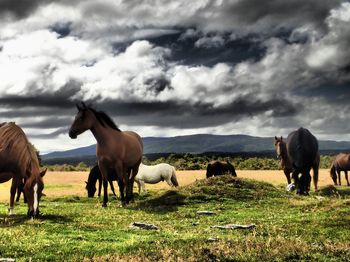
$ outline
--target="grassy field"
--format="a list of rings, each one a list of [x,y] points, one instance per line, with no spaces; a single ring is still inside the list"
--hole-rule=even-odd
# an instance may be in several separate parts
[[[98,198],[89,199],[85,197],[84,183],[87,173],[49,173],[45,179],[46,184],[44,192],[47,196],[41,203],[42,218],[30,221],[26,217],[26,207],[22,202],[17,208],[17,215],[7,217],[8,184],[1,185],[0,191],[2,196],[5,194],[0,206],[0,257],[14,258],[19,261],[122,261],[269,261],[274,260],[349,261],[350,253],[350,187],[330,187],[331,182],[326,170],[321,170],[320,183],[323,188],[317,195],[313,193],[307,197],[300,197],[284,191],[285,179],[280,171],[258,171],[237,171],[239,178],[226,177],[203,180],[204,171],[179,172],[179,182],[183,186],[176,190],[170,190],[166,183],[148,187],[148,193],[136,197],[135,202],[126,208],[121,208],[118,200],[111,200],[107,208],[102,209]],[[256,224],[256,229],[226,229],[210,228],[215,225],[233,224]],[[128,226],[135,220],[159,226],[159,230],[134,229]],[[198,215],[196,211],[207,210],[216,213],[210,216]],[[270,183],[256,180],[266,180]]]

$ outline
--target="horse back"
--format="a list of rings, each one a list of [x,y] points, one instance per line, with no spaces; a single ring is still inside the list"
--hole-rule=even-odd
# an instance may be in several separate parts
[[[288,155],[292,163],[293,167],[300,169],[307,169],[311,168],[314,164],[317,158],[318,152],[318,144],[317,140],[307,129],[303,128],[299,128],[298,130],[294,131],[288,135],[287,140],[287,149]]]
[[[350,170],[350,154],[347,154],[341,153],[337,155],[334,162],[335,167],[340,170]]]

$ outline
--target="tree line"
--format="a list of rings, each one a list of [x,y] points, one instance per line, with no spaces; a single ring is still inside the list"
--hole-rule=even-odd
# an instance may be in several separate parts
[[[208,163],[213,160],[226,161],[230,162],[236,169],[241,170],[277,170],[281,169],[280,164],[280,160],[275,158],[267,157],[248,157],[234,156],[236,157],[221,155],[200,155],[187,153],[185,154],[170,154],[167,156],[163,156],[156,159],[149,159],[144,156],[143,163],[147,165],[153,165],[161,163],[167,163],[173,165],[178,170],[202,170],[206,169]],[[65,164],[45,165],[49,171],[88,171],[93,167],[83,161],[75,165],[69,164]],[[335,156],[326,155],[322,155],[320,162],[320,168],[325,169],[330,168],[332,162]]]

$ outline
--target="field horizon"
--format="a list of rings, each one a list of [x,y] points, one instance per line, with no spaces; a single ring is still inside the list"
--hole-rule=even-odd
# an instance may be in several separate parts
[[[82,197],[87,196],[85,188],[85,181],[87,181],[89,171],[73,171],[69,172],[63,171],[47,171],[44,180],[45,185],[44,192],[47,197],[58,197],[74,195]],[[276,186],[281,185],[286,185],[287,182],[282,170],[236,170],[238,177],[247,178],[270,183]],[[206,170],[178,170],[176,172],[180,187],[188,185],[198,180],[205,179]],[[329,174],[329,169],[319,169],[319,186],[333,185],[333,182]],[[8,202],[11,182],[10,181],[5,183],[0,184],[0,202]],[[161,182],[153,185],[149,184],[146,184],[146,190],[172,190],[165,182]],[[114,182],[117,195],[118,195],[118,187],[116,182]],[[137,192],[137,187],[135,182],[134,187],[134,192]],[[344,185],[345,183],[345,179],[342,173],[342,179]],[[313,190],[313,185],[311,185],[311,190]],[[111,193],[110,188],[108,192]]]

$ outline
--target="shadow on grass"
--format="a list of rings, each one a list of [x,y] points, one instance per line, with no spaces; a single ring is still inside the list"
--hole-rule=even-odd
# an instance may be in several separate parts
[[[327,185],[329,186],[322,187],[317,194],[322,196],[335,197],[349,197],[350,195],[350,186],[338,186],[336,187],[332,185]]]
[[[186,204],[185,203],[186,196],[177,191],[172,190],[164,193],[161,195],[153,197],[155,198],[141,200],[141,199],[134,205],[129,208],[134,209],[140,209],[147,212],[157,213],[161,213],[174,212],[178,210],[178,206],[182,206]]]
[[[12,215],[10,216],[6,214],[1,214],[0,217],[0,228],[10,227],[14,227],[20,225],[25,224],[29,221],[39,222],[39,223],[47,221],[51,221],[55,223],[60,224],[73,221],[71,219],[65,216],[59,215],[45,214],[41,214],[38,218],[34,219],[28,217],[27,215],[21,214]]]

